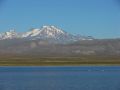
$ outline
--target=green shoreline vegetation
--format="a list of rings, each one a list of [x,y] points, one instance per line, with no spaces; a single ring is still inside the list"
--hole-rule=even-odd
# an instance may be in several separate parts
[[[85,57],[36,57],[38,58],[30,57],[8,57],[0,58],[0,66],[74,66],[89,65],[105,65],[103,66],[112,65],[120,65],[120,57],[94,57],[88,56],[90,57],[85,56],[87,57],[83,56]]]

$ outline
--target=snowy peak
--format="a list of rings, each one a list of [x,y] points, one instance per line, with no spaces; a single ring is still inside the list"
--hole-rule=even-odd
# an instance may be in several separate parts
[[[0,34],[0,40],[7,39],[19,38],[19,36],[17,32],[16,33],[14,29],[10,30],[10,31]]]
[[[55,37],[57,35],[65,34],[65,32],[63,32],[63,31],[59,29],[54,26],[44,26],[40,29],[31,29],[31,30],[27,32],[22,35],[24,37],[35,37],[40,36],[43,37],[41,36],[48,37]]]
[[[60,35],[65,34],[65,32],[59,29],[54,26],[43,26],[41,30],[41,35],[46,35],[46,37],[54,37]]]
[[[49,33],[58,34],[64,34],[65,32],[59,29],[54,26],[43,26],[42,31],[47,32],[49,35]]]

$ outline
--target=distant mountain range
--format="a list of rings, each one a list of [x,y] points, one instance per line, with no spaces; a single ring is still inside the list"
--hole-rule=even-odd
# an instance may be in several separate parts
[[[17,39],[21,39],[36,40],[49,40],[49,42],[63,43],[76,41],[81,40],[91,40],[94,38],[89,36],[74,35],[68,33],[54,26],[43,26],[42,28],[38,29],[34,28],[27,32],[23,33],[18,33],[14,31],[16,30],[11,30],[7,32],[3,33],[0,34],[0,40]]]
[[[73,35],[66,32],[53,26],[44,26],[40,29],[33,29],[27,32],[23,33],[18,33],[13,30],[0,34],[0,56],[12,55],[17,56],[15,55],[29,56],[30,54],[30,56],[51,57],[49,56],[56,57],[79,57],[82,55],[86,55],[105,56],[120,56],[120,39],[96,39],[90,36]]]

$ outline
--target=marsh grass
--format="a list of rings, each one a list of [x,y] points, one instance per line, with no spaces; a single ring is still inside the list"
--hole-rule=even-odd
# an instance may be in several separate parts
[[[120,65],[120,58],[119,56],[115,57],[117,56],[113,57],[114,56],[110,57],[106,57],[94,56],[89,56],[73,57],[24,57],[16,56],[14,57],[1,57],[0,60],[0,66],[72,66],[87,65]]]

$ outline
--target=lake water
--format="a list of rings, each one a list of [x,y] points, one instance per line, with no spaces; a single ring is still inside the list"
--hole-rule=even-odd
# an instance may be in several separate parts
[[[120,90],[120,66],[98,66],[100,67],[94,66],[88,66],[72,67],[74,66],[68,67],[48,67],[44,66],[46,67],[0,67],[0,90]]]

